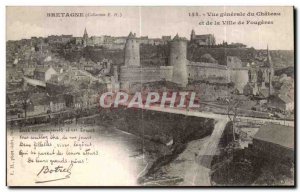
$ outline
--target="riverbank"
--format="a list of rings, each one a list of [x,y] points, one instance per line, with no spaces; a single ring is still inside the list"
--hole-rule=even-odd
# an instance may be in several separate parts
[[[189,142],[186,146],[184,150],[175,157],[172,161],[165,165],[161,167],[155,172],[148,176],[144,181],[143,185],[152,185],[157,186],[164,185],[169,184],[167,185],[182,186],[191,186],[195,185],[195,179],[197,174],[198,178],[200,175],[201,186],[206,186],[210,185],[210,177],[209,175],[210,169],[204,166],[199,164],[199,151],[203,150],[206,146],[209,140],[210,136],[206,136],[205,138],[200,139]],[[171,183],[167,180],[167,183],[165,180],[167,179],[174,181]],[[197,171],[195,174],[195,169]]]
[[[173,155],[169,158],[168,162],[158,164],[158,166],[155,171],[151,170],[147,175],[148,177],[143,179],[143,185],[163,185],[186,186],[210,186],[211,184],[210,174],[211,170],[211,163],[214,156],[217,155],[218,147],[220,140],[223,135],[223,132],[226,126],[227,122],[226,120],[220,120],[216,121],[211,134],[201,137],[197,139],[186,140],[186,143],[182,144],[178,151],[174,150]],[[167,161],[165,158],[161,161]]]

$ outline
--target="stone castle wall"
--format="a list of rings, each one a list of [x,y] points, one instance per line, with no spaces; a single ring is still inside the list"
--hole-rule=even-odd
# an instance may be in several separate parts
[[[188,75],[189,79],[194,80],[200,80],[214,82],[218,82],[229,83],[230,81],[230,75],[229,71],[226,66],[211,63],[195,62],[190,62],[187,66],[188,71]]]
[[[171,81],[172,80],[172,76],[173,68],[172,66],[149,67],[144,67],[146,68],[141,67],[129,66],[121,66],[120,69],[120,82],[127,82],[132,83],[139,82],[144,83],[149,82],[153,82],[163,80]]]
[[[120,81],[123,82],[127,82],[131,83],[136,82],[142,82],[140,83],[159,81],[160,79],[160,68],[158,67],[150,67],[142,68],[144,67],[126,66],[121,66],[120,71]]]
[[[168,81],[172,81],[173,71],[173,66],[160,66],[160,78],[165,80]]]

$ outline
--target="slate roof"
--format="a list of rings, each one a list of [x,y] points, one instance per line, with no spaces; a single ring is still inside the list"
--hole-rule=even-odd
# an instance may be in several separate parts
[[[40,72],[45,73],[48,69],[52,68],[53,69],[52,67],[39,67],[35,69],[36,72]]]
[[[276,124],[269,123],[264,125],[263,125],[254,136],[253,139],[259,140],[275,144],[294,150],[294,127],[292,127]]]
[[[214,36],[211,34],[204,34],[202,35],[196,35],[196,39],[204,39],[209,38]]]
[[[38,72],[43,72],[44,73],[50,68],[46,67],[42,67],[40,68],[36,68],[35,71]]]
[[[284,94],[279,94],[278,97],[280,99],[285,103],[289,103],[293,102],[293,99],[288,96]]]
[[[260,91],[260,95],[264,97],[265,98],[269,97],[269,89],[267,88],[262,89]]]

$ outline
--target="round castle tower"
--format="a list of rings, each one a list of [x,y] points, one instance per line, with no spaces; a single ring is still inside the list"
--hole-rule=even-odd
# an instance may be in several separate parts
[[[187,67],[187,40],[184,38],[179,38],[178,33],[170,43],[170,47],[169,64],[171,66],[173,66],[173,73],[172,80],[173,82],[178,84],[183,87],[187,87],[186,86],[188,82]]]
[[[124,57],[125,62],[125,66],[140,66],[140,54],[139,43],[136,37],[134,33],[133,35],[131,31],[126,41],[125,48],[125,53]]]

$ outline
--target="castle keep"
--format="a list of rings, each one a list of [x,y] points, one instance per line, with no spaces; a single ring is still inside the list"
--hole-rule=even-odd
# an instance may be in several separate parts
[[[169,66],[173,66],[173,69],[172,82],[176,83],[181,86],[185,88],[188,83],[187,66],[187,56],[186,58],[187,52],[187,40],[183,38],[179,38],[178,33],[170,43],[170,49],[169,62]]]
[[[125,48],[125,54],[124,58],[125,66],[140,66],[140,53],[139,44],[136,38],[136,34],[132,34],[131,31],[126,41]]]

